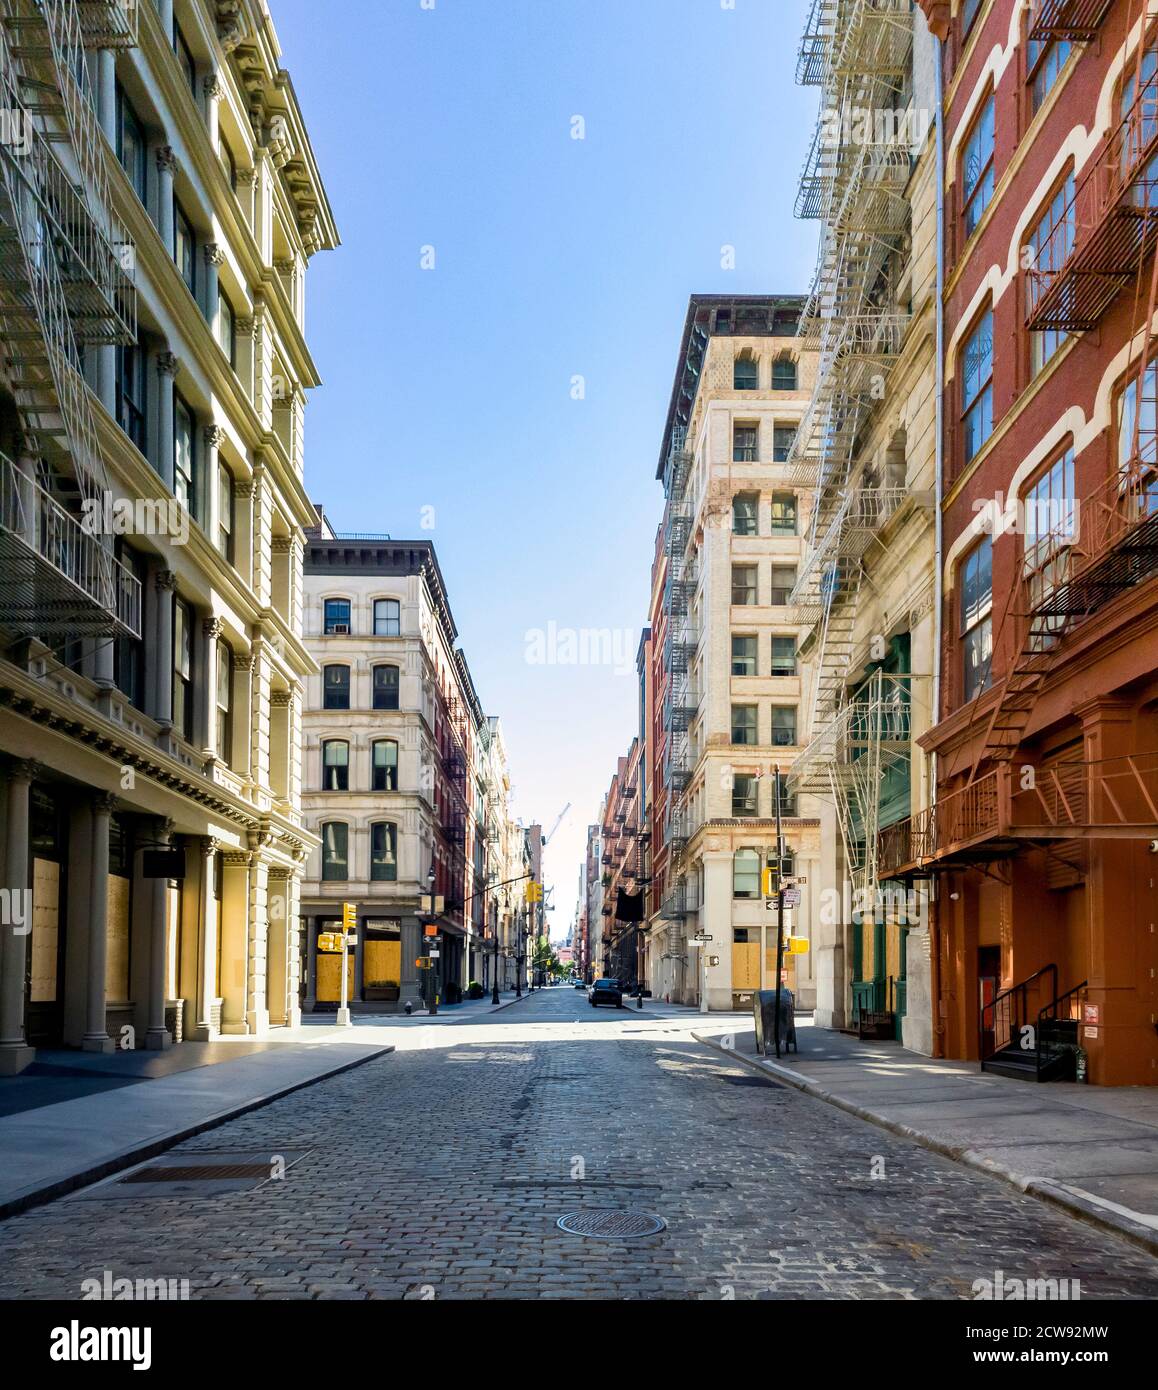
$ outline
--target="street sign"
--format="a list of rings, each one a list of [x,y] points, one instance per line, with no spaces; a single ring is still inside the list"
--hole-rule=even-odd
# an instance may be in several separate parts
[[[440,958],[440,951],[433,949],[428,952],[428,959],[436,959]]]
[[[714,939],[710,934],[698,933],[692,937],[692,940],[697,943],[705,943],[710,942]]]
[[[716,967],[720,965],[720,957],[717,955],[711,955],[708,959],[709,966]]]
[[[799,890],[794,888],[784,889],[784,907],[789,908],[798,906],[801,900],[801,895]]]
[[[429,923],[424,926],[424,935],[428,937],[438,936],[438,925],[434,923]]]

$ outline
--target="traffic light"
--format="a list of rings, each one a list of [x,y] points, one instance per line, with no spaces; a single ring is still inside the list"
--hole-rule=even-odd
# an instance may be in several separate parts
[[[780,884],[780,875],[777,866],[770,865],[763,870],[763,890],[765,898],[774,896],[779,892]]]
[[[533,904],[541,902],[543,893],[542,886],[538,883],[532,880],[527,883],[525,887],[525,901],[529,904]]]
[[[345,902],[342,907],[342,926],[344,931],[352,932],[356,932],[358,922],[357,909],[357,905],[353,903]]]
[[[342,951],[344,946],[342,934],[338,932],[326,932],[318,934],[318,952],[323,953],[337,953]]]

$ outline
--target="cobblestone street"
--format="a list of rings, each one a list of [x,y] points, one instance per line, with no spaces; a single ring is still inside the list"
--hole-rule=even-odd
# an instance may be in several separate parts
[[[478,1021],[392,1029],[399,1050],[214,1129],[170,1152],[195,1164],[211,1152],[265,1151],[290,1155],[284,1179],[226,1195],[160,1197],[138,1182],[101,1201],[92,1188],[15,1217],[0,1225],[0,1297],[76,1298],[85,1278],[188,1279],[192,1298],[784,1298],[971,1298],[974,1279],[995,1277],[1079,1279],[1082,1299],[1158,1296],[1158,1261],[1007,1187],[798,1093],[767,1083],[689,1038],[699,1016],[650,1004],[647,1012],[592,1010],[581,993],[559,987]],[[582,1238],[557,1229],[560,1215],[599,1207],[653,1212],[668,1224],[660,1234],[630,1241]]]

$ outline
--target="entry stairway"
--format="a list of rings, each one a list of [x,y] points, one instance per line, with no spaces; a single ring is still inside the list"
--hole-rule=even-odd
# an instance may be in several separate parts
[[[1083,981],[1062,995],[1057,994],[1058,969],[1052,962],[982,1006],[979,1022],[979,1054],[983,1071],[1016,1079],[1037,1082],[1075,1079],[1081,1016],[1088,981]]]

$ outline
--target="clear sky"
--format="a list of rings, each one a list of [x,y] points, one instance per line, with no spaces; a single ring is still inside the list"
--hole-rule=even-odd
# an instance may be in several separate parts
[[[433,538],[465,652],[485,709],[503,719],[519,816],[550,826],[567,801],[573,805],[546,855],[546,879],[554,888],[553,937],[572,920],[586,828],[637,725],[634,653],[647,614],[650,564],[663,501],[655,469],[689,293],[806,292],[815,261],[815,226],[793,219],[795,186],[816,118],[817,92],[794,86],[795,58],[808,0],[327,0],[269,0],[344,245],[311,261],[306,329],[325,385],[310,396],[306,419],[306,483],[337,528]],[[614,634],[610,663],[552,664],[548,626]],[[735,269],[721,268],[723,246],[735,247]]]

